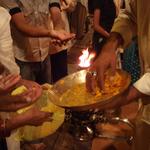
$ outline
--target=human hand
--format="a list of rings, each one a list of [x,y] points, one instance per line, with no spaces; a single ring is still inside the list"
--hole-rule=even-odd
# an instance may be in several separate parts
[[[61,10],[63,11],[70,12],[74,11],[75,7],[77,2],[75,1],[62,0],[61,3]]]
[[[19,95],[12,96],[10,95],[6,95],[0,96],[0,111],[13,112],[18,110],[19,109],[26,107],[30,105],[38,99],[42,92],[42,90],[40,89],[30,89],[28,90],[23,93]]]
[[[21,77],[20,75],[9,74],[9,75],[4,76],[0,75],[0,94],[4,94],[8,92],[20,81]]]
[[[66,31],[61,29],[59,30],[53,30],[52,29],[51,34],[53,38],[51,41],[52,41],[52,43],[59,45],[60,45],[60,46],[65,44],[70,40],[74,38],[75,38],[75,34],[73,33],[66,32]]]
[[[117,48],[114,44],[113,42],[107,42],[102,49],[101,53],[100,54],[96,60],[95,60],[87,73],[86,78],[86,85],[87,89],[89,92],[93,92],[95,88],[96,83],[94,82],[98,82],[97,83],[100,88],[100,89],[104,90],[104,75],[107,69],[111,68],[113,74],[115,72],[116,64],[116,48]]]
[[[123,41],[124,42],[122,37],[119,33],[113,32],[112,32],[107,40],[107,41],[103,47],[101,51],[101,52],[98,57],[95,61],[90,68],[86,77],[86,85],[87,91],[92,92],[94,91],[95,86],[94,82],[97,82],[97,85],[101,88],[99,89],[105,90],[104,87],[104,75],[107,69],[111,68],[111,74],[113,75],[115,73],[116,65],[116,59],[117,59],[116,55],[116,51],[119,46],[123,45]],[[93,77],[94,74],[94,80],[92,79]]]
[[[1,95],[0,98],[0,110],[3,111],[15,111],[19,109],[30,105],[34,102],[40,97],[42,93],[42,89],[40,85],[32,81],[24,80],[20,80],[20,82],[18,84],[24,85],[25,90],[21,90],[21,94],[18,88],[22,87],[21,86],[14,90],[13,92],[10,94]],[[11,95],[13,94],[15,90],[15,93],[16,94]],[[19,91],[16,92],[16,90],[17,90]]]
[[[26,124],[28,125],[37,126],[41,125],[45,122],[47,122],[52,121],[52,117],[53,113],[41,111],[37,108],[36,109],[35,107],[27,111],[23,114],[25,121],[26,119]]]

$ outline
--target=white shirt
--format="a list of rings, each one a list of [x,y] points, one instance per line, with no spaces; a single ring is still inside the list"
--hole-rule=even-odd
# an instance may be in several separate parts
[[[13,48],[11,35],[10,30],[10,16],[9,14],[4,8],[0,7],[0,65],[3,65],[6,70],[7,73],[10,73],[19,74],[19,68],[15,62]]]

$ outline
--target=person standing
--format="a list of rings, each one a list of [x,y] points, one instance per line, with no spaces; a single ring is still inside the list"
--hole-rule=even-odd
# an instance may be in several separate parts
[[[116,8],[115,4],[113,0],[95,0],[94,3],[94,20],[93,18],[94,31],[92,40],[93,42],[93,48],[96,52],[98,55],[100,51],[106,40],[109,36],[109,34],[111,30],[113,24],[116,17]]]
[[[150,37],[150,16],[149,12],[150,8],[150,0],[130,0],[129,4],[129,8],[127,8],[119,14],[118,18],[116,19],[109,38],[106,43],[103,47],[101,53],[93,64],[90,70],[97,72],[97,77],[98,83],[103,90],[104,88],[104,74],[107,69],[112,68],[115,72],[116,56],[116,49],[121,46],[126,48],[130,43],[132,39],[135,35],[138,35],[138,44],[140,61],[141,69],[141,74],[142,74],[141,78],[132,85],[119,97],[112,102],[102,107],[102,109],[112,108],[121,106],[131,102],[132,101],[137,99],[142,98],[143,102],[143,106],[137,118],[136,125],[134,148],[136,150],[148,150],[150,147],[150,141],[149,143],[150,135],[150,79]],[[87,81],[87,88],[89,91],[93,91],[92,83]],[[91,76],[88,77],[91,78]]]
[[[0,8],[0,21],[1,19],[0,26],[0,148],[1,150],[5,150],[7,149],[6,142],[4,144],[4,137],[9,136],[10,136],[12,130],[25,125],[31,125],[31,123],[36,126],[41,124],[45,121],[51,116],[51,114],[39,111],[40,110],[34,109],[33,109],[22,115],[15,115],[17,116],[11,118],[9,114],[9,112],[15,111],[21,108],[29,106],[29,105],[41,95],[41,87],[40,89],[38,85],[37,88],[28,90],[24,93],[22,95],[16,96],[12,96],[9,94],[16,85],[21,79],[20,75],[19,74],[20,70],[15,61],[14,57],[12,41],[10,29],[10,21],[11,17],[7,11],[7,10],[1,7]],[[7,146],[10,147],[19,150],[19,143],[15,141],[10,137],[9,140],[7,137],[7,142],[11,140],[11,144]]]
[[[0,5],[5,7],[5,8],[9,9],[9,13],[10,13],[12,18],[11,21],[11,28],[12,34],[16,61],[20,68],[20,71],[22,78],[35,81],[40,84],[46,83],[51,83],[50,61],[48,55],[50,44],[50,37],[54,37],[58,43],[60,39],[67,40],[75,36],[71,34],[63,31],[64,32],[49,29],[50,22],[49,15],[54,15],[55,23],[56,21],[55,28],[56,26],[60,26],[63,24],[61,18],[60,13],[60,9],[59,0],[32,0],[28,1],[24,0],[20,1],[14,0],[0,0]]]
[[[59,45],[61,46],[52,43],[51,45],[50,43],[50,48],[49,52],[50,56],[51,68],[52,84],[53,83],[66,76],[67,74],[68,76],[68,65],[67,61],[68,55],[68,51],[69,49],[72,45],[71,41],[69,41],[64,45]],[[65,2],[62,0],[61,1],[61,14],[62,20],[64,23],[64,28],[60,27],[63,29],[67,32],[70,32],[70,28],[68,18],[67,13],[73,12],[76,6],[76,0],[68,0]],[[52,28],[54,28],[53,26],[53,22],[51,21]]]

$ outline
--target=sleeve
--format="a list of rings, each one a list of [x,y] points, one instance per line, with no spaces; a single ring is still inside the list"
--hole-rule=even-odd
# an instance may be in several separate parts
[[[113,26],[111,32],[117,32],[121,34],[124,40],[124,44],[123,46],[124,48],[128,46],[131,41],[132,37],[136,35],[137,31],[136,13],[136,0],[131,0],[130,3],[129,7],[124,10],[123,10],[120,12],[118,17],[116,18]]]
[[[19,74],[19,68],[15,62],[15,57],[14,57],[12,41],[10,29],[10,23],[9,25],[10,20],[10,16],[8,12],[4,9],[0,9],[0,21],[1,19],[0,24],[0,61],[1,65],[3,65],[5,67],[6,71],[10,73]]]
[[[8,9],[8,10],[11,16],[12,15],[13,15],[19,12],[21,12],[21,8],[20,10],[19,6],[15,0],[1,0],[1,6],[2,6],[7,9]]]
[[[92,1],[94,2],[94,11],[96,9],[100,9],[100,11],[103,7],[103,0],[96,0]]]
[[[148,95],[150,95],[150,73],[146,73],[136,82],[135,82],[133,86],[142,93]]]
[[[17,0],[1,0],[0,2],[1,6],[5,8],[5,9],[9,9],[9,10],[16,7],[19,7],[16,1]]]
[[[60,0],[49,0],[49,8],[53,7],[57,7],[60,8]]]

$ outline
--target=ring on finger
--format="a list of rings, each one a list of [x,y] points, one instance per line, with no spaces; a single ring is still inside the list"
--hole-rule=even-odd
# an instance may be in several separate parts
[[[97,72],[95,71],[88,71],[88,73],[92,76],[96,77],[97,76]]]

